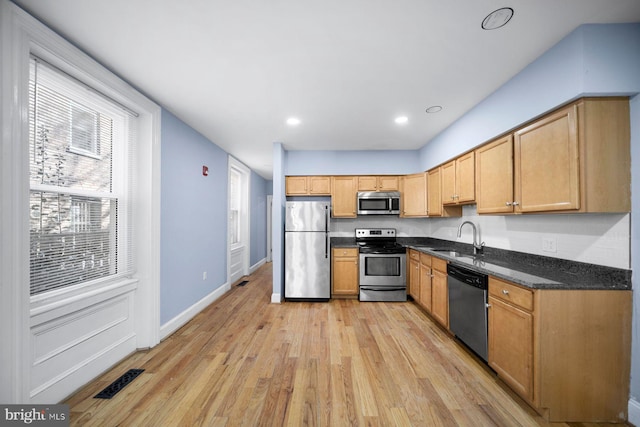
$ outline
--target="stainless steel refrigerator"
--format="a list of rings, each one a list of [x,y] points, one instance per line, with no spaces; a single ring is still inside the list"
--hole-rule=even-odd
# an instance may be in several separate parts
[[[308,202],[287,202],[285,218],[285,298],[296,299],[330,299],[330,251],[329,244],[330,202]]]

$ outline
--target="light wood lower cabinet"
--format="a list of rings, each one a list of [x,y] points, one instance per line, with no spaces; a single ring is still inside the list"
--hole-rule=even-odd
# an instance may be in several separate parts
[[[407,292],[414,300],[414,301],[418,302],[420,297],[420,254],[417,250],[409,249],[407,255],[409,260],[407,263]]]
[[[410,250],[409,261],[409,286],[411,294],[415,301],[439,323],[446,328],[449,329],[448,289],[446,268],[447,264],[445,260],[414,250]]]
[[[433,276],[431,281],[432,285],[432,308],[431,312],[433,317],[443,326],[448,329],[449,325],[448,291],[446,261],[432,256],[432,265],[431,267]]]
[[[432,271],[431,267],[432,261],[432,257],[422,253],[420,255],[420,276],[419,283],[420,291],[418,300],[420,305],[425,308],[428,312],[432,312]]]
[[[332,289],[332,296],[337,297],[354,297],[358,295],[359,291],[359,253],[358,248],[332,248],[332,267],[331,271]]]
[[[531,290],[490,276],[489,281],[489,364],[502,379],[549,421],[576,422],[621,422],[626,418],[629,392],[631,329],[631,291],[611,290]]]

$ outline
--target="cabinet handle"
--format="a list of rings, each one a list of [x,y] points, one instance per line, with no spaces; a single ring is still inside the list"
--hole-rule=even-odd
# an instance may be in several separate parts
[[[506,202],[505,205],[508,206],[512,206],[512,202]]]
[[[520,204],[518,202],[514,201],[513,204],[513,206],[517,206]]]
[[[504,295],[508,295],[509,293],[509,291],[505,289],[503,289],[502,292]]]
[[[489,303],[486,303],[486,308],[490,308],[493,306]]]

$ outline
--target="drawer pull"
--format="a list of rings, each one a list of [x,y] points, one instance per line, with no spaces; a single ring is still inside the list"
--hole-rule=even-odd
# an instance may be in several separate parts
[[[502,292],[504,295],[508,295],[509,293],[509,291],[505,289],[503,289]]]

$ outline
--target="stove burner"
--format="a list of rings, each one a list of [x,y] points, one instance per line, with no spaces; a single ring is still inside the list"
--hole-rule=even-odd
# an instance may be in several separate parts
[[[359,253],[378,254],[393,254],[404,253],[405,249],[403,246],[396,242],[396,229],[356,229],[356,241],[359,247]]]

